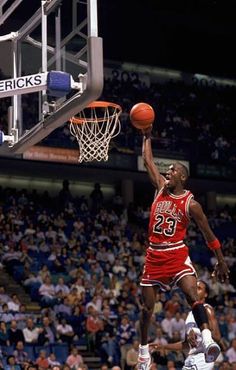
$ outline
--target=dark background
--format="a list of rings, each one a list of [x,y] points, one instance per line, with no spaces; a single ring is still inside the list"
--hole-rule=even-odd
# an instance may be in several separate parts
[[[104,58],[106,59],[166,67],[183,70],[187,72],[209,74],[223,77],[236,78],[236,60],[234,51],[236,39],[236,27],[234,5],[234,1],[222,0],[180,0],[176,1],[164,0],[98,0],[99,35],[103,38],[104,46]],[[41,0],[24,0],[6,23],[0,27],[0,36],[7,32],[17,30],[24,20],[28,19],[41,4]],[[70,1],[63,0],[62,4],[63,24],[63,29],[66,33],[71,25],[71,10]]]
[[[121,1],[101,1],[102,19],[107,19],[101,23],[101,32],[104,38],[104,50],[105,56],[120,60],[130,61],[179,69],[191,72],[208,73],[215,75],[236,77],[234,49],[236,38],[235,13],[233,9],[233,2],[225,1],[200,0],[196,1],[191,0],[165,1],[154,0],[136,1],[119,0]]]

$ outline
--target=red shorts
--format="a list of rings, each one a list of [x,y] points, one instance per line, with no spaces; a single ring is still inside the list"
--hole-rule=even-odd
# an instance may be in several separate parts
[[[179,248],[173,248],[162,250],[156,250],[149,247],[146,253],[146,260],[144,266],[143,273],[140,285],[143,286],[150,286],[159,285],[161,289],[165,291],[170,289],[176,286],[177,282],[184,276],[189,275],[197,275],[195,270],[190,259],[187,245]]]

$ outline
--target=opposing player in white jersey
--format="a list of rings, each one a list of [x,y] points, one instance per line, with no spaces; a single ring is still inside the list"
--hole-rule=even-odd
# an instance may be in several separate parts
[[[149,346],[150,352],[161,350],[176,351],[187,351],[187,356],[182,370],[214,370],[214,362],[207,363],[205,359],[204,353],[204,349],[201,332],[196,323],[193,315],[192,311],[190,311],[185,321],[186,331],[186,338],[184,342],[169,343],[165,345],[161,345],[153,343],[150,343]],[[204,302],[209,293],[209,289],[207,285],[204,281],[200,280],[197,284],[197,288],[199,300],[203,301],[205,306],[209,321],[210,330],[211,330],[213,339],[219,344],[222,350],[226,350],[223,340],[222,340],[218,324],[213,307]]]

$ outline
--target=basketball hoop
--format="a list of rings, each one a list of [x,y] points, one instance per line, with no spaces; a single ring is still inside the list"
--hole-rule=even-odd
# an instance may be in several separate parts
[[[120,133],[121,126],[119,117],[122,111],[121,107],[117,104],[104,101],[94,101],[76,115],[70,119],[70,132],[76,138],[79,145],[79,162],[90,162],[94,160],[101,161],[107,161],[108,159],[109,141]]]

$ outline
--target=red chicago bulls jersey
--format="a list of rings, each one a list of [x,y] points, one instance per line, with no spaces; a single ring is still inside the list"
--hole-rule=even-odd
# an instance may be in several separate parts
[[[171,193],[166,189],[162,188],[157,195],[154,200],[151,209],[149,227],[149,240],[150,246],[158,245],[163,244],[170,246],[178,246],[179,244],[183,244],[183,240],[185,237],[186,231],[189,221],[189,205],[190,201],[193,197],[193,194],[189,190],[184,190],[183,194],[179,195],[175,195]]]

